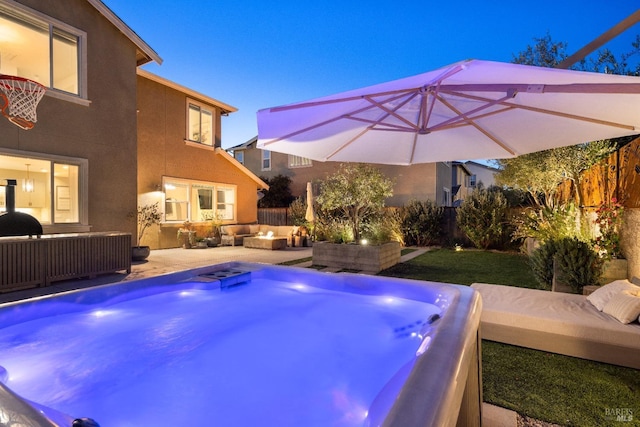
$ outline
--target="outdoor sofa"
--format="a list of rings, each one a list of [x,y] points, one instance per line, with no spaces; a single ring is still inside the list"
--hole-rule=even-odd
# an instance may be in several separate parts
[[[604,286],[589,296],[481,283],[476,283],[471,286],[478,291],[482,298],[481,332],[484,339],[602,362],[617,365],[640,369],[640,323],[638,323],[640,294],[640,281],[635,277],[631,283],[627,280],[620,280]],[[620,316],[620,308],[616,307],[617,313],[611,307],[619,304],[621,291],[625,293],[623,300],[635,305],[635,318],[630,312],[627,303],[625,316],[630,323],[625,324],[607,312]]]
[[[245,237],[255,237],[259,235],[266,235],[270,232],[272,232],[274,237],[286,237],[288,246],[292,246],[292,237],[298,233],[298,227],[290,226],[276,226],[256,224],[241,224],[237,225],[226,225],[221,227],[221,245],[232,246],[242,246]]]

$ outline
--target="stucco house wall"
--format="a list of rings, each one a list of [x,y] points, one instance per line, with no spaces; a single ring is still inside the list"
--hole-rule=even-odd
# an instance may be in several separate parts
[[[180,86],[147,72],[140,70],[138,74],[138,185],[141,203],[146,204],[158,201],[164,210],[164,199],[161,185],[165,177],[233,185],[237,187],[236,217],[224,223],[257,223],[257,191],[267,186],[228,154],[220,148],[222,113],[228,111],[214,104],[210,98],[204,96],[198,97],[196,92],[180,90]],[[187,99],[192,99],[212,107],[215,112],[215,145],[210,146],[186,141],[186,113]],[[175,236],[182,223],[164,221],[159,230],[150,230],[143,243],[154,249],[176,247],[180,245]],[[201,230],[208,226],[206,222],[191,221]]]
[[[24,131],[0,116],[0,153],[31,157],[67,156],[87,160],[87,173],[79,184],[88,200],[80,211],[80,223],[44,225],[45,233],[88,231],[121,231],[135,233],[135,223],[127,218],[127,214],[136,204],[137,186],[136,113],[136,68],[140,54],[139,47],[88,0],[47,1],[43,0],[18,0],[17,2],[3,1],[4,5],[20,4],[78,29],[86,32],[86,70],[87,100],[48,92],[41,101],[37,110],[38,121],[33,129]]]

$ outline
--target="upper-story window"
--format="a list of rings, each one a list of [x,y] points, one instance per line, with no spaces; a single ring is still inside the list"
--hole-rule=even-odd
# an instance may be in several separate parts
[[[244,164],[244,151],[234,151],[234,157],[239,163]]]
[[[86,72],[83,59],[86,33],[54,19],[20,5],[12,6],[0,2],[0,74],[17,76],[33,80],[48,88],[86,98],[85,81]]]
[[[192,100],[188,100],[187,105],[188,112],[187,117],[187,140],[210,146],[214,145],[213,109],[210,107]]]
[[[268,150],[262,150],[262,169],[263,171],[267,171],[271,170],[271,152]]]
[[[471,187],[475,187],[477,182],[477,176],[474,174],[469,176],[469,186]]]
[[[288,160],[289,168],[306,167],[308,167],[312,165],[312,163],[311,159],[295,155],[288,155]]]

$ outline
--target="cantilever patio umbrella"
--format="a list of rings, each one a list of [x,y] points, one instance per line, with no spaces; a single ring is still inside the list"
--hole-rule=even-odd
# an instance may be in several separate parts
[[[476,60],[467,60],[420,75],[304,102],[260,110],[258,114],[258,148],[302,156],[320,161],[352,161],[402,165],[441,161],[507,158],[551,148],[640,133],[640,78],[636,77],[572,71]]]

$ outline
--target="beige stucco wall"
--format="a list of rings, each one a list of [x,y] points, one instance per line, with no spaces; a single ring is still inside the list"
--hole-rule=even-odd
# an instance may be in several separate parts
[[[624,224],[622,236],[622,246],[625,257],[628,261],[628,274],[630,279],[632,276],[640,277],[640,208],[625,208],[624,217]]]
[[[162,206],[162,193],[156,190],[164,177],[187,179],[237,185],[237,217],[234,223],[253,223],[257,221],[257,191],[260,185],[240,168],[210,147],[185,142],[186,130],[186,105],[187,95],[177,90],[142,76],[138,76],[138,186],[141,200],[145,203],[160,201]],[[179,243],[176,238],[177,231],[181,224],[165,223],[157,230],[152,230],[143,243],[155,248],[177,247]],[[216,110],[216,140],[220,141],[221,127],[220,110]],[[203,231],[207,223],[196,224]]]
[[[9,148],[25,153],[36,153],[69,156],[88,160],[88,223],[93,231],[114,231],[135,232],[135,223],[126,219],[128,212],[136,207],[136,48],[131,42],[92,6],[83,0],[48,1],[42,0],[18,0],[19,3],[87,32],[87,80],[90,105],[86,106],[45,95],[37,109],[38,120],[33,130],[23,131],[0,116],[0,148]]]
[[[407,166],[385,165],[373,165],[394,182],[394,195],[385,201],[387,206],[402,206],[408,203],[411,199],[442,201],[442,186],[451,187],[451,168],[443,164],[428,163],[424,164]],[[275,152],[270,153],[272,166],[270,171],[261,170],[262,160],[261,150],[256,148],[244,149],[244,165],[257,175],[269,178],[280,174],[291,177],[292,181],[290,188],[294,197],[306,196],[306,182],[324,179],[329,175],[335,173],[340,162],[325,162],[313,161],[311,167],[288,168],[288,155]],[[437,188],[437,179],[440,180]]]

